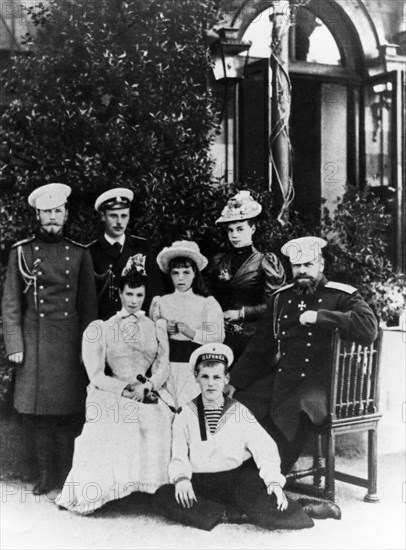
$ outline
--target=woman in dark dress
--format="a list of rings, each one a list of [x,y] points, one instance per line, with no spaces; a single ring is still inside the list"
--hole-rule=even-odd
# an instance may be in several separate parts
[[[274,291],[285,283],[285,274],[282,264],[274,253],[261,253],[253,246],[252,239],[256,229],[256,220],[262,209],[261,205],[253,199],[249,191],[241,191],[229,200],[216,222],[226,225],[228,238],[232,247],[229,252],[218,254],[214,256],[209,267],[209,277],[213,294],[220,304],[223,310],[226,334],[224,343],[232,348],[236,359],[240,356],[257,326],[265,311],[269,300]]]

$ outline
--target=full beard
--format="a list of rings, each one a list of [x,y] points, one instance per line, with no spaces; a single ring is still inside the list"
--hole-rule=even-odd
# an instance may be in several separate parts
[[[293,291],[298,295],[313,295],[316,290],[318,281],[314,279],[310,278],[298,278],[294,280],[294,284]]]

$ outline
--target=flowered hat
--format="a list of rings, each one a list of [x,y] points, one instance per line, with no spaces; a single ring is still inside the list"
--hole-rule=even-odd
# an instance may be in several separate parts
[[[123,270],[122,271],[121,276],[123,277],[127,275],[132,272],[136,273],[143,276],[147,275],[145,267],[146,260],[146,256],[140,253],[130,257],[129,258]]]
[[[185,240],[181,241],[176,241],[172,243],[172,245],[161,250],[157,257],[157,262],[161,270],[165,273],[169,273],[169,264],[172,259],[179,257],[185,257],[194,261],[199,271],[203,270],[207,266],[208,262],[207,258],[201,254],[199,247],[194,241],[188,241]]]
[[[216,219],[216,223],[223,223],[239,221],[249,219],[256,217],[261,213],[262,209],[261,205],[252,197],[249,191],[243,190],[236,194],[235,196],[228,200],[227,204],[223,209],[220,218]]]

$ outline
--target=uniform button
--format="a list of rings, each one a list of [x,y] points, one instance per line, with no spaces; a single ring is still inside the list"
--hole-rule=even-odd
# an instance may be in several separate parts
[[[285,335],[286,333],[286,331],[284,331],[283,330],[282,335]]]
[[[283,351],[282,356],[286,356],[286,353],[284,352]]]
[[[282,372],[282,369],[280,368],[279,367],[278,372]]]
[[[307,347],[311,347],[311,343],[307,343]]]
[[[310,332],[309,331],[308,336],[312,336],[313,334],[314,333]]]
[[[67,244],[65,247],[66,250],[69,250],[69,246]]]
[[[42,318],[46,315],[44,313],[40,313],[40,317]]]
[[[289,317],[286,315],[284,315],[284,318],[287,319]]]
[[[40,285],[39,289],[42,290],[44,289],[44,286],[42,285]]]
[[[321,297],[318,301],[320,304],[322,301]]]
[[[306,363],[310,361],[309,360],[307,357],[305,360]]]
[[[37,246],[35,246],[35,250],[38,251],[39,249],[39,247]]]
[[[43,298],[42,300],[41,298],[40,303],[43,304],[44,302]]]
[[[64,312],[64,315],[67,316],[68,316],[68,312]]]
[[[69,302],[69,298],[65,298],[65,301],[68,302]]]
[[[70,284],[67,284],[66,287],[67,288],[69,289],[70,288]]]
[[[306,376],[305,373],[301,373],[301,377],[305,377]]]
[[[42,275],[43,273],[42,272],[38,272],[38,275]]]
[[[65,273],[68,274],[71,272],[68,270],[66,270]]]
[[[288,304],[290,304],[292,301],[293,300],[288,300]]]
[[[67,257],[65,258],[67,262],[68,261],[70,260],[70,257]]]

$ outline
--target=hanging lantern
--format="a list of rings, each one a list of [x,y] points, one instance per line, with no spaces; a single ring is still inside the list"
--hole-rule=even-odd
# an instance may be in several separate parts
[[[251,46],[251,42],[237,39],[236,36],[238,29],[224,27],[217,30],[219,38],[212,46],[211,52],[214,63],[213,71],[216,81],[229,81],[243,78],[248,60],[248,53]]]

